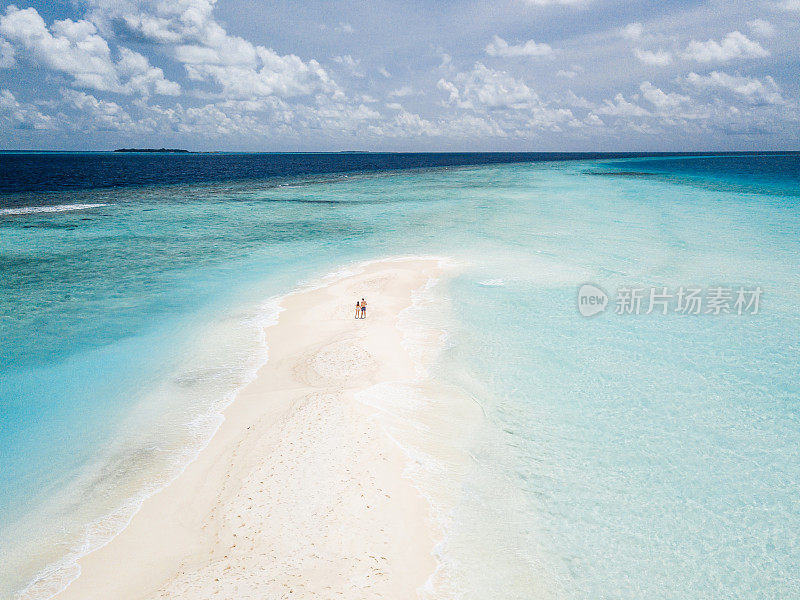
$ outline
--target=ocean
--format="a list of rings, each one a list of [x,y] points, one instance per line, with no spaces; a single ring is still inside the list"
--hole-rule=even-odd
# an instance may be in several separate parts
[[[47,598],[77,574],[75,559],[106,542],[126,524],[143,498],[164,486],[202,448],[221,421],[220,412],[269,356],[262,329],[277,318],[276,299],[300,285],[365,260],[404,255],[442,255],[459,268],[425,291],[403,320],[411,333],[416,326],[440,330],[443,348],[435,353],[427,385],[413,391],[387,390],[386,402],[406,403],[405,420],[425,428],[389,423],[416,464],[414,480],[430,500],[444,535],[435,552],[442,566],[422,592],[426,598],[582,599],[799,598],[800,464],[800,283],[800,153],[698,155],[386,154],[0,154],[0,163],[0,598]],[[608,299],[605,308],[590,318],[580,313],[579,290],[586,284]],[[683,310],[689,289],[704,302],[698,311]],[[447,444],[470,461],[450,465]]]

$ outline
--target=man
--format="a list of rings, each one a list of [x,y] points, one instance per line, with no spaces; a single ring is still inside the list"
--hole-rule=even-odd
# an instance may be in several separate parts
[[[366,318],[366,306],[367,304],[364,298],[361,299],[361,304],[360,308],[361,312],[361,319]]]

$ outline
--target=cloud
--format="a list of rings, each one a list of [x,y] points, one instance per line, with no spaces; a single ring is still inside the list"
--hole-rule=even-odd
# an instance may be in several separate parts
[[[593,113],[589,113],[584,121],[587,125],[595,127],[601,127],[605,125],[605,124],[600,117]]]
[[[227,35],[223,28],[213,19],[212,13],[216,0],[85,0],[92,9],[87,17],[104,31],[111,32],[117,29],[126,30],[143,38],[160,44],[200,43],[207,45],[216,38],[218,46],[225,42]]]
[[[147,122],[135,122],[129,113],[117,103],[111,101],[99,100],[94,96],[78,90],[62,90],[62,96],[67,104],[81,113],[83,118],[79,129],[84,130],[143,132],[152,130],[152,126],[148,126]],[[76,123],[72,122],[74,128]]]
[[[507,137],[507,132],[497,123],[493,120],[485,117],[480,117],[469,114],[464,114],[454,119],[446,121],[445,129],[447,134],[456,137],[470,138],[479,137]]]
[[[391,129],[399,133],[404,137],[409,135],[414,136],[435,136],[440,135],[439,128],[432,122],[421,117],[420,115],[406,111],[402,108],[394,118]]]
[[[638,105],[627,101],[621,93],[617,93],[613,100],[606,99],[602,105],[595,112],[599,114],[620,117],[643,117],[652,115],[649,111]]]
[[[762,47],[757,41],[751,40],[739,31],[732,31],[720,42],[711,39],[705,42],[701,42],[693,40],[689,43],[683,56],[687,59],[702,62],[726,62],[734,59],[745,58],[755,58],[766,57],[770,55],[769,51]]]
[[[14,128],[23,129],[46,130],[56,128],[56,120],[51,116],[43,114],[35,105],[29,103],[19,102],[11,91],[3,88],[0,92],[0,121],[10,122]]]
[[[333,61],[345,67],[350,73],[352,75],[356,77],[364,77],[364,72],[360,68],[360,59],[355,59],[350,55],[345,55],[341,56],[337,56],[332,58]]]
[[[456,74],[455,83],[442,79],[436,86],[450,93],[450,102],[462,108],[475,108],[479,106],[497,108],[521,108],[528,107],[533,103],[538,101],[538,97],[525,83],[520,81],[503,71],[493,70],[478,62],[471,71]]]
[[[468,114],[462,114],[457,116],[433,120],[408,111],[398,104],[386,106],[399,112],[391,120],[378,124],[371,125],[369,130],[374,135],[382,137],[402,138],[415,137],[444,137],[459,138],[492,137],[502,138],[508,135],[506,131],[491,118]]]
[[[144,56],[121,46],[119,50],[120,57],[116,65],[117,73],[125,82],[121,89],[128,91],[137,91],[145,96],[148,90],[157,94],[175,96],[180,94],[180,87],[177,83],[166,80],[161,69],[151,66]]]
[[[484,140],[505,139],[509,149],[529,147],[532,140],[543,145],[627,142],[621,131],[665,135],[662,143],[677,146],[706,140],[725,148],[737,143],[726,136],[774,133],[773,147],[797,138],[799,123],[793,98],[772,77],[722,73],[725,61],[768,56],[771,42],[782,48],[796,37],[781,20],[753,12],[741,20],[741,31],[712,29],[720,23],[701,11],[675,12],[668,25],[681,27],[680,46],[649,26],[650,13],[616,22],[584,32],[584,37],[539,89],[534,72],[526,74],[521,64],[510,65],[517,71],[491,67],[503,60],[558,56],[562,51],[501,29],[482,39],[487,61],[460,63],[467,41],[451,41],[453,48],[419,47],[416,65],[408,68],[407,57],[345,54],[317,62],[305,40],[280,37],[280,41],[256,43],[232,33],[233,19],[250,15],[235,8],[226,9],[230,30],[216,13],[223,0],[81,0],[75,7],[88,7],[85,16],[52,22],[34,9],[0,8],[0,68],[25,67],[27,71],[4,72],[9,90],[0,90],[0,127],[66,131],[77,140],[83,131],[108,132],[95,138],[106,143],[124,136],[145,141],[154,131],[193,143],[206,138],[254,150],[258,146],[323,148],[347,140],[381,148],[381,139],[447,138],[471,140],[457,147],[479,147]],[[683,70],[676,93],[662,79],[637,78],[631,88],[630,74],[614,68],[626,55],[653,73],[686,60],[698,61]],[[532,0],[527,4],[555,9],[588,5],[591,0]],[[324,30],[341,41],[354,29],[336,14]],[[789,90],[792,69],[775,68]],[[34,86],[41,87],[41,101],[32,100]],[[700,37],[701,26],[717,33]],[[164,72],[153,65],[167,60]],[[276,19],[286,7],[275,5]],[[779,0],[764,0],[774,8]],[[430,72],[436,89],[431,93]],[[588,77],[576,63],[585,65]]]
[[[561,125],[575,120],[573,113],[568,108],[555,108],[542,101],[539,97],[527,84],[504,71],[493,70],[477,61],[471,71],[457,73],[452,81],[443,78],[437,83],[437,87],[448,94],[447,105],[481,114],[484,119],[490,114],[496,119],[500,119],[498,126],[509,135],[522,136],[539,129],[560,130]]]
[[[690,97],[675,93],[667,93],[651,84],[648,80],[640,84],[640,90],[645,99],[657,108],[663,111],[673,109],[691,101]]]
[[[122,27],[129,34],[163,46],[183,65],[190,80],[218,84],[221,88],[221,96],[227,99],[244,99],[274,95],[282,97],[307,96],[319,92],[339,97],[343,93],[317,60],[305,61],[293,54],[281,55],[270,48],[254,44],[240,37],[231,35],[214,19],[213,12],[216,0],[88,0],[93,8],[91,17],[101,28],[111,30]]]
[[[151,66],[145,57],[127,48],[119,47],[119,58],[114,62],[109,45],[103,37],[99,35],[95,25],[85,20],[73,21],[69,19],[55,21],[49,30],[40,14],[33,8],[21,10],[11,4],[0,18],[0,33],[13,48],[13,52],[18,56],[24,55],[29,61],[69,76],[75,86],[126,94],[148,95],[152,93],[167,95],[177,95],[180,91],[179,85],[166,79],[161,69]]]
[[[546,56],[552,54],[553,50],[547,43],[537,43],[533,40],[529,40],[519,45],[511,45],[499,36],[495,35],[492,41],[485,48],[486,53],[491,56],[502,57],[525,57]]]
[[[625,38],[633,40],[637,40],[641,38],[643,33],[643,27],[641,23],[637,22],[632,22],[627,25],[621,29],[620,34]]]
[[[16,60],[14,48],[9,42],[4,39],[0,38],[0,68],[10,68],[16,66]]]
[[[580,73],[584,71],[583,67],[574,63],[569,69],[561,69],[556,72],[556,76],[561,77],[567,79],[573,79],[579,75]]]
[[[763,103],[777,105],[784,104],[785,101],[780,92],[780,88],[771,76],[767,76],[762,80],[755,78],[731,75],[721,71],[714,71],[705,76],[692,72],[684,78],[688,83],[699,89],[720,89],[727,90],[746,99],[752,103]]]
[[[411,95],[415,92],[411,86],[403,86],[399,88],[389,92],[389,97],[406,97]]]
[[[566,104],[570,106],[582,108],[592,110],[594,110],[595,106],[592,102],[583,97],[577,96],[570,88],[567,92],[563,100],[562,101]]]
[[[279,135],[295,138],[307,135],[311,132],[316,136],[335,136],[345,134],[365,133],[371,125],[382,118],[379,112],[361,103],[351,103],[320,95],[310,104],[290,104],[274,96],[248,100],[226,100],[195,107],[186,107],[179,103],[173,107],[152,106],[147,108],[150,121],[156,122],[155,130],[216,137],[242,137],[251,140],[259,136],[272,138]]]
[[[444,79],[440,79],[437,83],[437,88],[446,92],[449,94],[448,103],[453,104],[457,103],[459,99],[460,93],[458,87],[453,83]]]
[[[638,49],[634,49],[634,53],[641,62],[648,65],[657,66],[666,66],[672,63],[672,54],[667,51],[651,51]]]
[[[222,97],[229,99],[248,99],[261,96],[270,96],[291,97],[309,95],[318,90],[333,93],[338,90],[337,86],[316,60],[305,62],[295,55],[281,56],[268,48],[258,47],[256,64],[227,64],[201,60],[193,61],[184,56],[185,68],[190,79],[196,81],[210,81],[219,84],[222,89]]]
[[[755,20],[748,21],[747,24],[753,34],[760,37],[769,38],[773,37],[775,34],[775,27],[769,22],[762,19],[753,19]]]
[[[775,6],[780,9],[788,11],[800,11],[800,0],[782,0],[777,2]]]
[[[301,130],[317,130],[326,132],[330,134],[353,133],[365,129],[369,124],[380,121],[381,115],[378,111],[363,104],[351,104],[343,101],[326,98],[320,98],[316,106],[296,106],[297,116],[297,124]]]

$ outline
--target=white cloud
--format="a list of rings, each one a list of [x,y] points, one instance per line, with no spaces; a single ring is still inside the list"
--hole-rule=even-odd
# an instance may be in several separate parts
[[[449,94],[448,103],[452,104],[457,103],[459,99],[460,93],[456,85],[451,82],[444,79],[440,79],[437,83],[437,88],[446,92]]]
[[[389,97],[406,97],[411,95],[414,93],[414,89],[410,86],[403,86],[399,88],[389,92]]]
[[[491,56],[506,57],[525,57],[546,56],[552,54],[553,50],[547,43],[537,43],[533,40],[529,40],[521,44],[515,45],[511,45],[499,36],[495,35],[492,40],[485,48],[486,53]]]
[[[640,22],[592,34],[574,58],[552,69],[561,90],[550,95],[533,88],[534,75],[494,69],[479,62],[464,69],[440,47],[427,48],[442,60],[430,66],[439,91],[422,98],[426,77],[422,70],[405,69],[404,62],[385,63],[376,56],[326,58],[324,67],[310,56],[286,54],[288,48],[308,48],[303,44],[271,48],[231,34],[216,18],[219,0],[80,0],[91,11],[82,19],[45,22],[34,9],[0,8],[0,58],[0,67],[38,65],[45,75],[30,69],[20,85],[29,85],[27,76],[80,88],[28,103],[18,100],[10,90],[0,90],[0,127],[114,132],[102,140],[138,134],[145,140],[153,133],[228,139],[231,144],[294,144],[293,139],[321,147],[349,140],[379,144],[380,138],[437,137],[480,141],[495,138],[510,138],[509,147],[521,147],[544,131],[563,132],[565,144],[591,139],[624,141],[621,130],[665,134],[664,143],[672,144],[701,135],[722,146],[734,135],[776,131],[776,140],[794,139],[798,123],[793,99],[785,100],[775,79],[723,73],[715,63],[769,55],[767,43],[777,28],[752,13],[743,34],[737,31],[701,42],[685,37],[679,47]],[[676,94],[660,79],[639,83],[608,100],[596,86],[614,86],[613,76],[625,77],[611,67],[629,51],[643,64],[663,67],[687,59],[712,65],[676,80],[684,87]],[[558,55],[559,50],[533,40],[493,37],[485,47],[487,55],[509,59]],[[188,95],[178,100],[151,100],[156,95],[180,94],[181,88],[150,63],[168,59],[171,69],[186,70],[181,82]],[[332,21],[324,28],[328,35],[352,33],[350,23]],[[584,5],[592,0],[530,0],[529,5]],[[584,56],[588,71],[610,73],[610,78],[586,77],[576,64]],[[347,94],[331,74],[358,87]],[[782,34],[791,34],[778,17],[768,17]],[[91,89],[142,97],[129,99],[97,93]],[[684,21],[683,35],[696,30]],[[123,40],[136,40],[136,46],[122,47]],[[540,137],[545,145],[561,137]],[[350,75],[371,78],[356,83]],[[456,41],[455,56],[464,54]],[[581,97],[565,88],[575,86]],[[18,73],[5,73],[10,82]]]
[[[657,108],[663,111],[673,109],[690,102],[691,99],[687,96],[675,93],[667,93],[651,84],[648,80],[640,84],[640,90],[645,99]]]
[[[599,114],[622,117],[642,117],[652,115],[649,111],[638,105],[627,101],[621,93],[617,93],[613,100],[605,100],[602,106],[595,111]]]
[[[146,90],[150,90],[156,94],[176,96],[180,93],[180,87],[177,83],[166,80],[161,69],[151,66],[146,58],[140,54],[132,51],[122,46],[119,50],[120,57],[116,65],[118,75],[126,81],[121,89],[142,93]]]
[[[196,81],[210,81],[218,83],[222,88],[223,97],[230,99],[247,99],[262,96],[272,96],[288,97],[309,95],[319,90],[335,94],[339,90],[337,86],[317,61],[311,60],[306,62],[294,55],[281,56],[270,49],[262,47],[253,47],[255,57],[253,61],[243,60],[239,63],[235,62],[233,57],[227,57],[224,62],[218,62],[217,58],[204,54],[204,50],[210,50],[213,56],[213,49],[196,46],[190,48],[202,51],[196,56],[186,53],[180,54],[180,59],[184,64],[189,78]]]
[[[579,75],[580,73],[584,71],[583,67],[574,63],[569,69],[561,69],[556,72],[556,76],[568,79],[573,79]]]
[[[475,108],[479,106],[497,108],[525,108],[538,101],[538,97],[525,83],[520,81],[503,71],[491,70],[478,61],[472,71],[457,74],[454,82],[442,80],[437,84],[439,88],[450,93],[450,102],[456,104],[462,108]]]
[[[645,64],[656,66],[666,66],[672,63],[672,55],[670,52],[661,50],[655,51],[651,51],[638,49],[634,49],[634,53],[639,60]]]
[[[4,39],[0,38],[0,68],[10,68],[16,65],[15,52],[13,46],[9,42]]]
[[[593,110],[595,107],[593,103],[592,103],[584,97],[578,96],[570,89],[567,92],[564,99],[562,101],[566,104],[570,106],[587,109]]]
[[[363,104],[352,104],[319,96],[316,107],[300,106],[295,107],[298,117],[298,124],[301,129],[321,130],[332,134],[346,132],[356,132],[381,119],[381,115],[378,111]]]
[[[457,137],[473,138],[478,137],[507,137],[506,131],[497,123],[491,119],[470,114],[464,114],[450,120],[447,120],[445,125],[446,133],[452,136]]]
[[[120,93],[147,95],[151,93],[177,95],[180,91],[179,84],[166,80],[161,69],[151,66],[145,56],[123,47],[119,47],[119,59],[114,61],[108,43],[98,32],[94,24],[84,20],[74,21],[67,19],[55,21],[49,30],[40,14],[33,8],[21,10],[11,4],[0,20],[0,33],[13,47],[14,53],[19,56],[23,54],[30,61],[55,71],[68,75],[76,86]]]
[[[800,0],[782,0],[776,3],[777,8],[788,11],[800,11]]]
[[[705,76],[692,72],[685,78],[688,83],[699,89],[722,89],[730,91],[745,98],[752,103],[762,103],[779,105],[785,102],[780,92],[780,88],[771,76],[767,76],[762,80],[755,78],[731,75],[721,71],[714,71]]]
[[[500,119],[497,126],[510,135],[523,136],[540,129],[559,130],[561,125],[575,120],[570,108],[554,108],[543,102],[535,92],[529,88],[527,84],[502,71],[492,70],[478,61],[471,71],[458,73],[452,80],[440,79],[437,85],[439,89],[448,93],[448,104],[457,108],[473,111],[486,120],[490,114],[496,119]]]
[[[208,45],[215,38],[218,44],[224,42],[227,35],[223,28],[214,21],[212,14],[216,0],[86,0],[88,5],[93,9],[88,19],[97,24],[105,31],[112,31],[116,27],[125,27],[132,32],[154,42],[167,44],[190,43],[200,43]]]
[[[643,33],[643,27],[641,23],[637,22],[632,22],[627,25],[621,29],[621,35],[626,38],[633,40],[637,40],[641,38]]]
[[[770,55],[769,51],[762,47],[757,41],[751,40],[739,31],[732,31],[720,43],[712,39],[705,42],[701,42],[693,40],[689,43],[684,54],[684,58],[701,62],[725,62],[740,58],[753,58],[766,57]]]
[[[252,100],[227,100],[196,107],[185,107],[180,104],[170,107],[153,106],[148,108],[152,120],[157,123],[156,131],[170,130],[181,133],[218,137],[234,136],[252,139],[256,136],[274,137],[279,135],[297,138],[312,133],[316,136],[333,136],[366,132],[371,125],[381,119],[381,114],[363,103],[350,103],[319,94],[312,104],[290,104],[274,96],[260,98]]]
[[[432,122],[421,117],[420,115],[401,109],[395,117],[393,122],[394,130],[400,132],[403,137],[409,136],[433,136],[440,135],[439,128]]]
[[[274,95],[282,97],[305,96],[320,92],[339,98],[343,93],[316,59],[305,61],[293,54],[281,55],[270,48],[253,44],[243,38],[230,35],[214,18],[213,11],[216,0],[88,0],[93,7],[92,18],[104,29],[112,30],[123,25],[133,34],[155,43],[165,45],[176,59],[183,64],[190,80],[219,84],[223,98],[244,99]]]
[[[775,27],[769,22],[762,19],[753,19],[755,20],[748,21],[747,24],[753,34],[759,37],[770,38],[775,35]]]
[[[600,127],[605,125],[605,124],[600,117],[593,113],[589,113],[584,120],[587,125],[596,127]]]
[[[350,73],[352,75],[356,77],[364,77],[364,73],[360,67],[360,59],[354,59],[350,54],[346,55],[332,57],[333,61],[345,67]]]
[[[405,110],[401,105],[388,105],[388,107],[399,111],[391,120],[370,126],[370,131],[374,136],[400,138],[425,136],[430,137],[472,138],[479,137],[508,137],[506,131],[491,118],[468,114],[463,114],[445,119],[431,120]]]
[[[67,104],[81,113],[80,130],[94,130],[138,132],[151,130],[147,122],[135,122],[128,112],[115,102],[99,100],[94,96],[78,90],[62,90],[62,96]],[[77,124],[73,121],[73,127]]]
[[[170,131],[178,133],[200,135],[211,137],[238,135],[252,136],[270,132],[272,124],[269,119],[259,119],[250,114],[253,110],[262,110],[266,107],[262,102],[255,106],[251,103],[236,101],[225,102],[194,107],[185,107],[179,103],[172,107],[152,106],[147,108],[156,131],[163,132]]]
[[[2,89],[0,92],[0,115],[2,121],[6,121],[11,123],[13,127],[18,128],[41,130],[54,129],[56,125],[55,119],[48,115],[43,114],[35,105],[28,103],[18,101],[12,92],[7,89]]]

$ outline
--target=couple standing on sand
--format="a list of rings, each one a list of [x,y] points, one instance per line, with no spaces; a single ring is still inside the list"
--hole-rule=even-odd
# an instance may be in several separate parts
[[[366,309],[367,303],[363,297],[360,302],[358,301],[356,302],[355,313],[355,318],[366,318]]]

